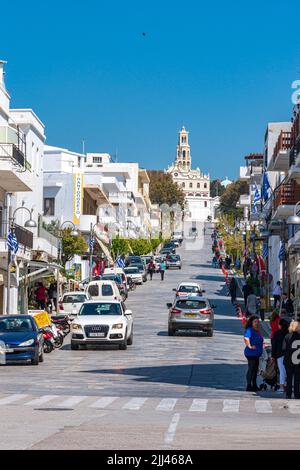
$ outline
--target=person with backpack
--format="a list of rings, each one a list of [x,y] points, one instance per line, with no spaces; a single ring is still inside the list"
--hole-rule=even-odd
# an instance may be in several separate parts
[[[259,390],[257,383],[257,377],[259,365],[259,359],[262,355],[263,351],[263,338],[259,330],[259,318],[255,315],[251,315],[247,321],[245,329],[244,337],[245,347],[244,354],[248,362],[248,368],[246,378],[247,382],[247,386],[246,391],[250,391],[254,392]]]
[[[271,341],[272,347],[272,351],[271,355],[273,361],[277,363],[278,368],[279,372],[279,386],[278,393],[284,393],[284,391],[286,380],[286,371],[284,363],[284,358],[283,343],[285,338],[288,333],[289,326],[289,322],[282,318],[279,322],[279,329],[274,334]]]
[[[151,259],[148,265],[148,272],[150,276],[150,279],[152,282],[153,274],[155,271],[155,264],[153,260],[154,259]]]
[[[289,333],[285,336],[282,347],[284,354],[284,364],[286,369],[287,377],[286,398],[291,400],[293,390],[294,388],[294,395],[295,399],[300,399],[300,323],[297,321],[292,321],[289,328]]]

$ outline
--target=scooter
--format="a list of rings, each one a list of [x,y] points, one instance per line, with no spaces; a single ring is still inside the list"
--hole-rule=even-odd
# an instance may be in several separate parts
[[[44,342],[43,349],[44,353],[51,353],[54,349],[54,339],[52,331],[48,328],[44,328],[43,330],[43,334]]]
[[[54,347],[56,348],[60,348],[63,345],[64,337],[63,331],[60,329],[59,324],[57,327],[56,325],[52,323],[51,327],[50,327],[53,334],[54,343]]]

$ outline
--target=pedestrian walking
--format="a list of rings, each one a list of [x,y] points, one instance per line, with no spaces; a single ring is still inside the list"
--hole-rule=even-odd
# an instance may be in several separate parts
[[[249,295],[251,292],[251,286],[246,282],[242,288],[243,293],[244,297],[244,301],[245,307],[246,309],[247,303],[247,299]]]
[[[261,321],[263,321],[265,320],[265,316],[266,302],[265,297],[261,295],[260,298],[259,307],[260,313],[260,317]]]
[[[166,263],[163,259],[160,264],[160,268],[161,280],[162,282],[164,279],[164,277],[166,269]]]
[[[294,307],[293,302],[287,293],[283,293],[282,298],[281,307],[281,311],[284,310],[288,316],[293,316],[294,312]]]
[[[237,293],[237,283],[234,277],[232,277],[229,286],[229,290],[231,297],[231,302],[233,305],[236,301]]]
[[[218,266],[218,260],[216,256],[214,255],[212,262],[214,268],[217,268]]]
[[[153,274],[155,271],[155,264],[153,260],[154,259],[151,259],[148,265],[148,272],[150,276],[150,279],[152,282]]]
[[[43,310],[45,309],[47,297],[46,290],[42,282],[38,282],[38,287],[35,293],[38,309]]]
[[[295,399],[300,399],[300,323],[297,321],[292,321],[289,328],[289,333],[285,337],[283,342],[284,360],[284,364],[286,369],[287,377],[286,398],[290,399],[294,388],[294,395]]]
[[[274,305],[274,309],[276,309],[278,303],[278,306],[280,306],[280,303],[282,294],[282,290],[281,285],[279,280],[276,284],[275,288],[273,290]]]
[[[270,318],[270,324],[271,332],[270,337],[272,341],[272,339],[274,335],[279,329],[280,316],[278,311],[276,310],[274,310]]]
[[[236,269],[239,270],[241,269],[241,263],[240,258],[237,258],[235,264]]]
[[[250,292],[247,298],[246,311],[246,315],[249,316],[255,315],[257,314],[258,304],[256,295],[253,292],[252,288],[250,288]]]
[[[245,347],[244,354],[248,362],[248,368],[246,378],[247,382],[247,386],[246,391],[258,391],[259,389],[257,385],[257,377],[259,365],[259,359],[263,352],[263,338],[259,331],[259,319],[256,315],[251,315],[247,321],[244,336]]]
[[[286,371],[284,363],[284,356],[283,343],[285,338],[288,333],[289,326],[289,322],[284,319],[280,319],[279,324],[279,330],[275,332],[271,341],[272,347],[272,351],[271,355],[273,361],[276,361],[278,367],[279,373],[279,386],[278,393],[284,393],[285,386],[286,382]]]

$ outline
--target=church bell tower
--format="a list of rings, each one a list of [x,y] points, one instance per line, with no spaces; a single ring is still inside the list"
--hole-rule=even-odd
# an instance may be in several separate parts
[[[176,149],[176,159],[175,164],[178,168],[179,169],[184,172],[189,172],[191,169],[191,165],[190,146],[188,141],[189,137],[189,132],[185,130],[187,129],[183,126],[181,130],[178,134],[178,143]]]

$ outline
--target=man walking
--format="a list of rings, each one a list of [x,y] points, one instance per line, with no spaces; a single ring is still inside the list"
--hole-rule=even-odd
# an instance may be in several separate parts
[[[164,277],[166,268],[166,264],[165,260],[162,260],[160,264],[160,268],[161,280],[162,282],[164,279]]]
[[[275,288],[273,290],[274,305],[274,309],[276,309],[278,303],[278,306],[280,306],[280,303],[282,294],[282,290],[281,285],[279,280],[276,284]]]

